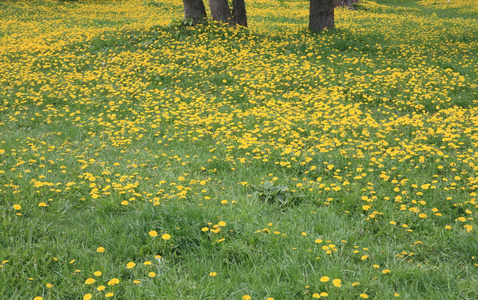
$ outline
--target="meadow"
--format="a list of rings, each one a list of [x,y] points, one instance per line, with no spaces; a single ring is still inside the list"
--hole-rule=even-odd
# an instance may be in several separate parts
[[[478,9],[474,0],[362,0],[355,10],[336,8],[336,31],[313,34],[307,31],[308,1],[280,1],[262,0],[246,2],[250,28],[234,28],[211,23],[190,28],[182,23],[182,1],[156,0],[62,2],[54,1],[4,1],[0,1],[0,278],[0,299],[285,299],[478,299],[478,190]]]

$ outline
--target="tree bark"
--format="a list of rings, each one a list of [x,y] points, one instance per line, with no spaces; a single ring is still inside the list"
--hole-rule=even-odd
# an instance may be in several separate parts
[[[230,8],[227,0],[209,0],[209,3],[212,19],[223,23],[232,23],[232,16]]]
[[[329,30],[333,30],[335,26],[334,23],[334,0],[310,0],[309,28],[311,30],[315,32],[320,32],[326,28]]]
[[[232,11],[234,23],[241,26],[247,27],[247,16],[246,11],[245,4],[244,0],[233,0],[233,13]]]
[[[205,7],[203,1],[204,0],[183,0],[184,10],[184,15],[185,19],[192,19],[194,24],[203,23],[206,18],[207,17]]]

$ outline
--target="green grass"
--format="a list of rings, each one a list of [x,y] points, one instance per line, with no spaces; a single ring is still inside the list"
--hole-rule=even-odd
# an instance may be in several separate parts
[[[400,299],[474,299],[478,297],[478,250],[476,193],[478,165],[477,74],[477,13],[463,0],[463,6],[444,9],[418,1],[363,1],[355,11],[337,9],[337,31],[313,34],[306,31],[306,3],[247,2],[251,29],[235,28],[213,24],[190,27],[180,24],[181,7],[168,1],[79,3],[35,2],[0,2],[0,16],[9,21],[0,27],[0,136],[0,299],[79,299],[89,294],[96,299],[239,299],[248,294],[254,299],[310,299],[326,291],[330,299],[394,299],[398,293]],[[333,279],[341,279],[341,287],[334,286]],[[120,279],[118,284],[108,285],[112,278]]]

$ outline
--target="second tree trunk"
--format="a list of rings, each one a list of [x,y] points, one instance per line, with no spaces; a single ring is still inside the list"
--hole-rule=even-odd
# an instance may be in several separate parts
[[[212,19],[223,23],[231,23],[232,21],[232,16],[230,8],[227,0],[209,0],[209,3]]]
[[[334,29],[334,0],[310,0],[309,29],[316,32],[320,32],[326,28],[330,30]]]

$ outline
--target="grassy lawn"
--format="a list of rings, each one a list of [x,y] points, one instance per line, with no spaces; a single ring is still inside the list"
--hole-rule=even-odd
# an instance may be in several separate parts
[[[0,1],[0,292],[0,299],[284,299],[478,299],[478,202],[478,10],[473,0],[429,0],[361,1],[356,10],[336,9],[336,31],[314,34],[307,32],[308,2],[259,0],[247,3],[250,29],[214,25],[182,26],[182,2],[168,0],[142,1],[91,1],[74,3],[51,1]]]

